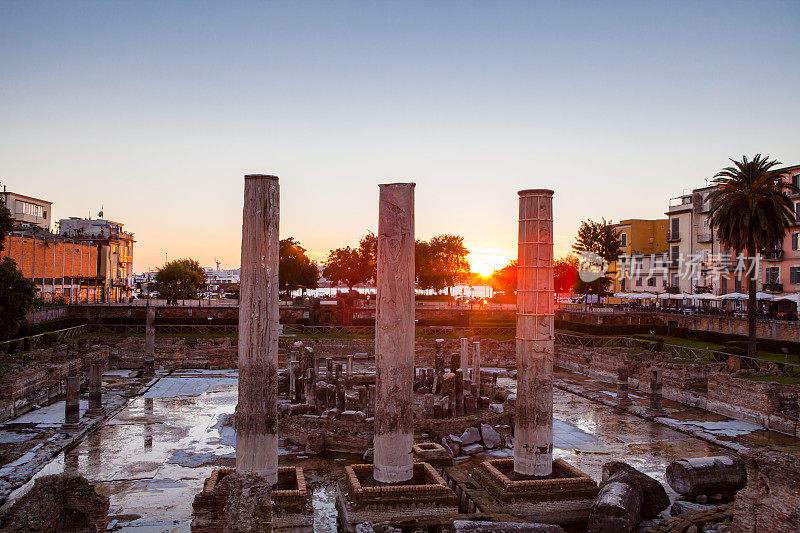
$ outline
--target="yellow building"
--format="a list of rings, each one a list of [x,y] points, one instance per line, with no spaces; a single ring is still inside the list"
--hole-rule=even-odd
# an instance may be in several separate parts
[[[668,230],[668,219],[647,220],[643,219],[631,219],[621,221],[615,225],[621,242],[620,260],[609,264],[609,273],[613,280],[612,293],[625,292],[663,292],[663,286],[666,281],[666,276],[662,276],[660,265],[660,259],[668,250],[667,238]],[[634,262],[638,268],[633,270],[634,276],[618,276],[616,273],[628,271]],[[651,256],[656,256],[653,262]],[[635,286],[637,283],[642,286]]]

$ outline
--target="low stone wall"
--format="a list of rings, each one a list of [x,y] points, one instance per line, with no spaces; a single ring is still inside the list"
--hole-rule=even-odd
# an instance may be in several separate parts
[[[739,378],[724,374],[715,374],[708,377],[708,409],[714,412],[749,422],[778,432],[800,436],[797,414],[798,410],[798,387],[791,387],[772,382],[761,382]]]
[[[599,325],[630,325],[667,326],[671,323],[683,328],[708,331],[747,336],[748,332],[747,318],[700,315],[688,315],[661,313],[605,313],[593,312],[589,313],[564,309],[558,309],[555,315],[557,320]],[[759,320],[757,324],[757,337],[767,339],[800,342],[800,323],[795,321]]]
[[[800,457],[773,450],[761,449],[744,451],[741,455],[746,464],[748,480],[746,487],[737,493],[734,504],[734,518],[731,529],[735,533],[794,533],[800,530],[800,464]]]

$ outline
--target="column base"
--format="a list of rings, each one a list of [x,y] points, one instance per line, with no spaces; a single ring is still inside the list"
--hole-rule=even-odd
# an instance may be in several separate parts
[[[515,475],[513,468],[514,458],[503,458],[485,461],[473,471],[473,478],[501,503],[505,513],[542,523],[561,524],[579,523],[587,521],[592,502],[600,489],[591,477],[561,459],[554,459],[551,475],[537,478]]]
[[[76,422],[78,423],[66,423],[62,424],[61,429],[62,431],[69,432],[75,432],[80,430],[84,428],[84,423],[80,422]]]
[[[94,417],[100,417],[105,416],[106,412],[105,407],[100,407],[102,408],[92,409],[88,409],[84,412],[85,416]]]
[[[345,467],[346,477],[337,486],[337,507],[340,519],[340,531],[354,532],[358,524],[369,522],[387,522],[399,523],[426,517],[443,518],[458,515],[458,499],[439,473],[430,464],[423,462],[413,463],[413,478],[405,483],[385,484],[376,482],[373,477],[373,464],[358,464]]]

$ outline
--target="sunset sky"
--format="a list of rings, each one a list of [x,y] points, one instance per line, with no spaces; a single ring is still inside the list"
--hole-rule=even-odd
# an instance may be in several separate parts
[[[281,236],[294,236],[319,260],[332,248],[355,243],[367,230],[376,230],[379,182],[416,181],[416,231],[419,239],[446,232],[463,235],[484,272],[515,257],[518,189],[554,188],[556,256],[567,254],[580,219],[662,218],[669,198],[701,185],[732,158],[761,151],[787,164],[800,164],[800,2],[308,2],[1,2],[0,7],[0,180],[9,190],[53,201],[55,218],[94,215],[100,210],[136,234],[135,269],[138,273],[174,257],[191,256],[210,266],[216,257],[228,269],[239,265],[243,174],[268,173],[281,177]]]

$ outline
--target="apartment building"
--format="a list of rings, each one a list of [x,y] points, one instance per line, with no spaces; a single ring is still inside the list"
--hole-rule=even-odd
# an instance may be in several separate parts
[[[746,273],[737,270],[737,259],[733,251],[722,245],[714,229],[709,222],[710,201],[709,194],[715,189],[714,185],[695,189],[690,193],[670,199],[667,214],[669,218],[669,230],[667,236],[669,251],[669,285],[685,293],[710,292],[719,295],[735,292],[747,292]],[[760,251],[761,260],[757,267],[757,283],[759,291],[775,294],[800,291],[800,195],[794,195],[795,224],[787,233],[780,249]],[[796,184],[800,183],[800,164],[780,169],[785,179]]]
[[[776,293],[793,293],[800,292],[800,195],[792,195],[793,209],[795,216],[794,224],[790,227],[785,236],[782,246],[774,250],[762,250],[762,275],[763,283],[760,288],[763,292]],[[800,165],[781,168],[783,179],[800,188]]]
[[[133,289],[133,246],[135,241],[133,233],[125,232],[121,223],[101,218],[95,219],[86,219],[75,217],[59,220],[59,234],[79,242],[92,243],[99,247],[99,271],[104,281],[103,292],[103,301],[117,302],[130,296]]]
[[[612,293],[654,291],[663,292],[668,280],[666,267],[667,237],[667,219],[648,220],[644,219],[629,219],[621,221],[614,226],[618,233],[621,244],[619,260],[609,265],[609,273],[613,282]]]
[[[11,213],[15,226],[35,226],[49,231],[52,215],[52,202],[12,192],[2,191],[2,200]]]

